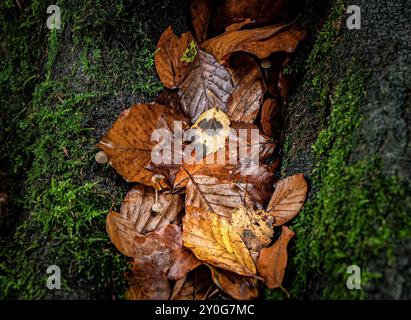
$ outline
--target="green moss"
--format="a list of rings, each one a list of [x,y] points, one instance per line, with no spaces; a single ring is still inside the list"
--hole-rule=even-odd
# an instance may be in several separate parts
[[[57,1],[63,9],[63,29],[50,31],[46,27],[45,15],[47,4],[42,1],[34,1],[20,10],[13,1],[0,3],[2,28],[5,32],[1,41],[6,44],[5,59],[0,60],[0,100],[2,109],[0,143],[0,156],[1,170],[7,173],[7,190],[10,195],[8,215],[1,217],[0,226],[5,230],[0,239],[0,297],[25,299],[38,298],[121,298],[126,286],[123,273],[129,268],[128,260],[112,246],[105,230],[105,218],[109,209],[113,204],[118,205],[126,191],[122,186],[111,190],[99,180],[90,181],[87,173],[94,162],[95,140],[91,134],[93,128],[86,127],[85,123],[91,117],[93,108],[115,93],[122,91],[151,95],[156,94],[161,87],[153,71],[153,46],[137,21],[131,19],[133,6],[129,0],[116,5],[109,1]],[[63,289],[59,291],[46,290],[47,266],[55,264],[61,268]],[[65,28],[70,28],[73,42],[67,44]],[[113,38],[107,36],[107,31],[113,28],[118,32]]]

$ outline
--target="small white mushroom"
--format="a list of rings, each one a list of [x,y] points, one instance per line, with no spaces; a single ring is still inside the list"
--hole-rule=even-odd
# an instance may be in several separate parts
[[[152,205],[151,210],[156,213],[157,213],[161,212],[164,208],[164,207],[160,202],[156,202]]]
[[[153,183],[157,183],[164,179],[165,177],[163,175],[159,174],[154,174],[151,179]]]
[[[261,61],[261,64],[260,64],[263,69],[267,69],[271,67],[271,63],[270,60],[266,59],[265,59]]]
[[[108,159],[107,155],[104,151],[100,151],[96,153],[95,157],[95,161],[100,164],[104,164],[107,163]]]

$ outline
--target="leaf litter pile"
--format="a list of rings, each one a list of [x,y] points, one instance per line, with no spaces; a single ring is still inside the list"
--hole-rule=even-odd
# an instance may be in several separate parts
[[[217,4],[207,0],[196,0],[190,5],[194,35],[188,32],[176,37],[170,26],[160,37],[155,55],[156,70],[165,88],[154,103],[135,105],[122,113],[108,132],[98,144],[102,154],[124,179],[137,184],[126,195],[119,212],[109,211],[106,227],[111,240],[118,250],[132,259],[131,269],[127,275],[129,286],[125,296],[129,299],[209,299],[221,290],[235,299],[256,299],[262,287],[281,288],[287,262],[287,246],[294,233],[285,224],[296,216],[302,207],[307,193],[307,185],[302,173],[277,181],[274,176],[280,161],[274,156],[275,142],[280,136],[281,102],[287,95],[292,82],[282,70],[289,63],[291,55],[305,35],[304,30],[293,23],[285,24],[285,0],[258,1],[254,0],[240,1],[226,0]],[[153,163],[152,154],[158,143],[152,135],[160,129],[171,132],[174,158],[184,160],[165,164]],[[247,172],[248,162],[243,158],[236,161],[213,162],[216,156],[228,160],[233,149],[228,148],[229,140],[238,142],[234,155],[256,147],[259,155],[259,165]],[[204,150],[201,161],[189,162],[181,155],[188,150],[190,144],[178,142],[177,135],[192,130],[196,132],[191,140],[195,147]],[[258,142],[256,146],[238,132],[250,133],[258,131]],[[205,129],[212,129],[219,134],[211,134]]]

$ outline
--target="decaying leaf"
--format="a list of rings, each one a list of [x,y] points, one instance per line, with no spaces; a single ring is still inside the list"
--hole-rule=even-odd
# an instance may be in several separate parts
[[[219,64],[213,56],[203,51],[199,50],[197,57],[193,63],[191,72],[180,85],[179,96],[180,94],[182,110],[190,118],[192,123],[196,122],[200,115],[209,109],[216,108],[227,114],[227,102],[233,90],[233,85],[230,74],[224,67]]]
[[[234,55],[230,61],[230,66],[229,70],[232,75],[232,80],[234,85],[234,89],[229,99],[227,109],[229,118],[233,121],[248,123],[254,123],[260,108],[265,90],[263,78],[259,67],[255,61],[246,55]]]
[[[262,207],[262,204],[254,202],[248,192],[249,186],[245,183],[236,183],[229,181],[221,181],[214,177],[203,175],[196,175],[191,177],[186,189],[186,212],[187,210],[187,206],[192,206],[200,208],[203,210],[208,210],[218,215],[230,218],[233,210],[245,205],[251,208],[258,207]]]
[[[212,0],[194,0],[191,5],[191,11],[192,23],[196,39],[200,44],[207,39],[207,36],[212,7]]]
[[[206,299],[211,290],[214,286],[211,278],[210,271],[204,265],[192,271],[185,277],[177,281],[174,286],[171,298],[171,300],[202,300]]]
[[[264,133],[269,136],[271,137],[273,136],[275,131],[277,131],[278,126],[279,125],[273,122],[277,120],[280,112],[280,107],[278,101],[275,99],[270,99],[272,98],[265,100],[262,108],[261,117],[261,125]]]
[[[224,1],[220,1],[216,9],[217,14],[215,15],[214,24],[213,24],[217,31],[223,31],[225,27],[229,26],[239,20],[248,19],[256,22],[257,23],[264,23],[284,18],[285,12],[285,7],[288,1],[289,0],[226,0]]]
[[[138,182],[142,184],[159,188],[158,184],[153,183],[152,179],[153,173],[144,168],[151,162],[151,154],[153,147],[157,145],[157,141],[152,141],[152,133],[157,129],[163,129],[173,133],[174,121],[178,120],[182,122],[183,128],[187,128],[186,118],[174,110],[158,104],[138,104],[129,109],[123,111],[117,120],[108,132],[97,145],[100,148],[107,154],[110,163],[124,179],[130,182]],[[165,187],[164,184],[159,187]]]
[[[201,48],[215,57],[223,66],[227,61],[230,55],[235,52],[246,52],[254,55],[261,59],[265,59],[274,52],[285,52],[292,53],[296,48],[298,44],[305,36],[305,31],[294,25],[289,25],[278,24],[259,28],[233,31],[229,31],[221,35],[206,41],[201,45]]]
[[[224,148],[213,154],[209,155],[200,161],[191,164],[185,162],[177,174],[174,183],[174,188],[181,188],[186,186],[189,180],[189,175],[201,174],[213,176],[223,180],[227,180],[244,182],[248,181],[252,183],[257,180],[263,182],[268,183],[267,187],[271,198],[272,193],[272,183],[275,182],[268,178],[272,176],[273,171],[268,172],[268,169],[275,170],[277,166],[269,166],[261,164],[273,153],[275,146],[271,139],[261,134],[257,126],[250,124],[239,123],[233,122],[227,139]],[[254,155],[257,155],[256,163],[254,163]]]
[[[271,242],[274,229],[273,230],[274,218],[270,214],[262,210],[252,210],[245,207],[241,207],[233,212],[231,218],[231,222],[234,229],[242,238],[248,249],[252,251],[259,251],[263,247],[268,246]]]
[[[239,275],[229,271],[209,266],[212,274],[212,278],[217,287],[231,296],[235,299],[242,300],[249,300],[254,299],[258,297],[257,280],[254,278]]]
[[[288,243],[295,233],[287,227],[283,225],[282,228],[282,232],[279,239],[269,248],[263,248],[260,252],[258,260],[257,267],[259,273],[265,280],[268,288],[277,288],[281,286],[282,281],[284,277],[285,271],[287,264],[287,247]]]
[[[203,263],[197,259],[191,252],[189,249],[183,248],[182,250],[175,253],[174,258],[174,262],[169,271],[167,275],[169,280],[178,280],[182,278],[190,271],[195,269]]]
[[[177,87],[182,82],[186,76],[190,66],[188,62],[183,59],[184,52],[189,48],[190,44],[194,40],[190,32],[182,34],[180,38],[177,37],[170,26],[161,36],[158,42],[156,52],[154,58],[156,69],[162,83],[167,87],[172,89]]]
[[[140,185],[137,185],[128,192],[124,200],[120,210],[120,214],[125,217],[132,228],[139,233],[145,234],[172,222],[182,210],[185,205],[181,196],[167,191],[159,192],[157,203],[160,203],[161,210],[158,212],[153,212],[152,208],[155,202],[155,194],[154,189]]]
[[[308,187],[303,175],[304,174],[297,174],[278,181],[276,185],[274,193],[268,205],[267,210],[275,219],[275,226],[279,226],[284,224],[296,216],[302,207],[305,200]]]
[[[191,128],[192,132],[194,135],[194,147],[201,147],[201,155],[200,159],[211,153],[213,153],[224,147],[230,132],[230,121],[225,113],[215,108],[213,108],[204,112],[193,125]]]
[[[228,220],[212,212],[195,207],[189,206],[186,209],[186,214],[183,220],[183,238],[184,246],[190,248],[198,259],[215,266],[227,270],[243,275],[250,276],[255,275],[256,271],[254,263],[247,248],[240,237],[233,229]]]
[[[171,292],[171,286],[165,275],[157,264],[152,260],[148,258],[145,259],[135,260],[131,269],[131,273],[128,277],[129,287],[124,297],[129,300],[164,300],[169,299]]]

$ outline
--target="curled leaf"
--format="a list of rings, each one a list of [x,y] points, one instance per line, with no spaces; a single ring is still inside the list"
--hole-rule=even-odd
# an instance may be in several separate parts
[[[246,52],[254,55],[263,60],[275,52],[283,52],[292,53],[296,48],[299,43],[305,36],[305,31],[298,27],[290,25],[277,24],[260,28],[229,31],[219,36],[208,40],[201,45],[202,49],[211,54],[223,65],[226,63],[230,55],[235,52]]]
[[[287,247],[290,239],[296,234],[286,226],[282,226],[282,232],[279,239],[269,248],[263,248],[260,252],[257,264],[258,273],[265,279],[266,284],[268,288],[276,288],[280,287],[284,277],[285,271],[287,264]]]

